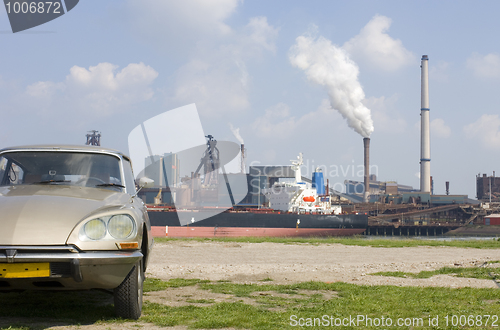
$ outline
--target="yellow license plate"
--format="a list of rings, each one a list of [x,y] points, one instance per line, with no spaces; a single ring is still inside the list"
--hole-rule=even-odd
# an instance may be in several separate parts
[[[45,277],[50,277],[50,264],[48,263],[0,263],[0,278],[22,278]]]

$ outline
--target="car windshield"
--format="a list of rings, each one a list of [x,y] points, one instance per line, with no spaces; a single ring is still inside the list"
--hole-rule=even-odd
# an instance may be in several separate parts
[[[124,188],[121,181],[120,158],[111,155],[95,153],[56,151],[20,151],[18,152],[10,152],[0,155],[0,186],[44,184],[47,185],[73,185],[102,188],[119,189]]]

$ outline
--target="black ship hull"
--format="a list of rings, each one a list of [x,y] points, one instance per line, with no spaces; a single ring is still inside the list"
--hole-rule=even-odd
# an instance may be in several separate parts
[[[235,212],[224,212],[211,217],[188,225],[191,227],[238,227],[261,228],[297,228],[297,219],[299,221],[298,228],[323,228],[327,229],[340,228],[347,228],[366,229],[368,226],[368,215],[363,215],[350,214],[342,215],[301,214],[283,213]],[[168,211],[148,211],[149,217],[152,226],[181,226],[176,212]],[[182,213],[187,211],[178,211]]]

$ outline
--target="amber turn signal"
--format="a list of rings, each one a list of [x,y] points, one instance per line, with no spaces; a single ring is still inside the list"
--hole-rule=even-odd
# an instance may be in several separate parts
[[[129,242],[125,243],[117,243],[118,247],[121,249],[137,249],[138,247],[138,243],[136,242]]]

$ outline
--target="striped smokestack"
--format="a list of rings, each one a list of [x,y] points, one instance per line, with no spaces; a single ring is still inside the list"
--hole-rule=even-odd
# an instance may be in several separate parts
[[[370,138],[365,138],[363,139],[364,149],[364,188],[363,202],[368,203],[369,199],[369,183],[370,185],[369,178],[369,154],[370,142]]]
[[[421,148],[420,171],[420,191],[431,193],[430,161],[430,123],[429,114],[430,110],[429,105],[428,71],[428,56],[423,54],[421,61]]]

